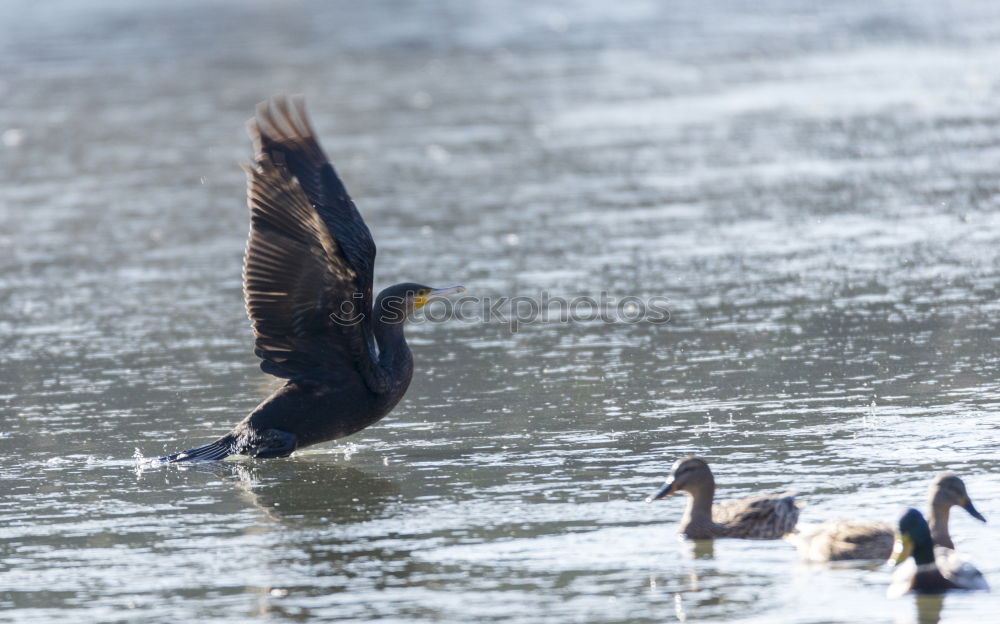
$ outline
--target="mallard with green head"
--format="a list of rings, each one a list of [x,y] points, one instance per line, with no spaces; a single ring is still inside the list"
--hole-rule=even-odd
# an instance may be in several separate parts
[[[797,546],[805,559],[816,562],[855,560],[886,560],[892,552],[895,530],[891,524],[881,522],[835,519],[809,527],[800,527],[787,538]],[[937,475],[930,484],[928,502],[931,534],[935,545],[952,550],[954,545],[949,533],[949,520],[950,510],[954,505],[963,508],[973,517],[981,521],[987,521],[974,506],[961,479],[952,473],[946,472]]]
[[[936,553],[931,528],[920,512],[910,507],[901,515],[897,524],[897,530],[891,560],[896,566],[888,592],[890,598],[912,592],[930,594],[942,593],[949,590],[987,590],[988,585],[981,572],[965,559],[958,556],[953,550],[945,549],[946,555],[942,556]]]
[[[733,538],[756,539],[778,539],[793,529],[798,519],[799,509],[792,493],[785,493],[753,496],[713,505],[715,486],[714,477],[706,461],[698,457],[690,456],[677,461],[672,468],[672,478],[656,492],[647,498],[647,502],[658,500],[682,491],[688,494],[688,503],[678,531],[691,539]]]

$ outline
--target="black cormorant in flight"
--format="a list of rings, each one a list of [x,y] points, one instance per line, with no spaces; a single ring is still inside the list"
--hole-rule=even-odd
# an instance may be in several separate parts
[[[224,436],[210,444],[164,457],[163,461],[218,460],[234,454],[265,458],[287,456],[297,449],[350,435],[380,420],[401,400],[411,380],[414,363],[402,329],[407,316],[433,298],[463,292],[463,287],[436,289],[411,282],[386,287],[372,302],[373,271],[376,248],[369,230],[319,145],[307,117],[302,96],[290,98],[280,97],[259,104],[247,127],[255,150],[255,166],[246,166],[251,226],[243,267],[244,302],[255,334],[255,351],[265,372],[288,381]]]

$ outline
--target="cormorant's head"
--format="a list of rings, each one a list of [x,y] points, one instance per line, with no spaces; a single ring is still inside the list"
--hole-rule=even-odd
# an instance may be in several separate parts
[[[672,469],[672,478],[665,483],[657,492],[647,498],[646,502],[661,499],[681,491],[688,491],[708,486],[714,486],[714,478],[708,464],[704,459],[694,456],[689,456],[676,461]]]
[[[897,524],[896,539],[890,561],[897,565],[905,561],[913,553],[919,564],[928,562],[919,560],[925,558],[929,552],[930,560],[933,561],[933,543],[929,526],[921,513],[915,509],[909,508],[902,513]]]
[[[389,287],[380,292],[375,304],[375,315],[384,323],[395,324],[404,322],[411,313],[423,307],[433,300],[464,292],[465,288],[461,286],[455,286],[437,289],[415,283],[401,283]]]
[[[980,521],[987,522],[974,506],[967,492],[964,482],[958,477],[951,473],[945,472],[939,474],[931,483],[929,492],[930,504],[932,508],[941,505],[949,506],[956,505],[962,507],[972,516]]]

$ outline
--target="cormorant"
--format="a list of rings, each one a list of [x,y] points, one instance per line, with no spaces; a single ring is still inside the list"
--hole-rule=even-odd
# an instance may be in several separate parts
[[[414,283],[401,283],[384,289],[372,303],[373,268],[376,250],[372,236],[338,176],[321,149],[306,114],[303,97],[279,97],[260,103],[247,127],[254,146],[255,164],[246,168],[251,225],[243,266],[244,297],[255,338],[255,351],[265,372],[288,381],[224,436],[207,445],[163,457],[166,462],[219,460],[233,454],[264,458],[288,456],[297,449],[350,435],[380,420],[401,400],[411,380],[414,363],[402,329],[407,316],[433,298],[464,292],[461,286],[437,289]]]

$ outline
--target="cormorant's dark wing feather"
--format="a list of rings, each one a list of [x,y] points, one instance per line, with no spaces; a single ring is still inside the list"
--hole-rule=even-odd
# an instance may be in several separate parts
[[[328,319],[331,302],[351,296],[354,273],[342,260],[331,237],[294,179],[283,169],[277,168],[266,156],[259,159],[255,168],[248,168],[248,202],[251,212],[251,229],[244,260],[243,279],[246,306],[256,338],[254,351],[263,361],[261,366],[265,371],[280,377],[290,378],[317,372],[327,365],[350,364],[351,359],[347,350],[336,340]]]
[[[354,300],[357,280],[356,272],[345,259],[336,241],[310,203],[299,183],[286,168],[275,165],[265,153],[260,153],[254,168],[248,167],[248,202],[251,212],[251,229],[244,262],[244,291],[247,310],[256,336],[255,352],[263,361],[260,367],[266,372],[284,378],[335,378],[345,367],[357,370],[369,385],[378,387],[381,379],[374,361],[367,349],[361,326],[334,322],[330,315],[341,310],[340,303]]]
[[[267,155],[278,167],[285,167],[299,183],[306,196],[329,230],[347,262],[354,269],[356,289],[359,300],[352,301],[364,314],[363,326],[367,342],[365,346],[374,356],[370,314],[373,303],[373,278],[376,247],[368,228],[342,182],[322,151],[308,118],[303,98],[299,95],[288,98],[279,96],[257,105],[255,118],[249,122],[249,129],[257,155]]]

